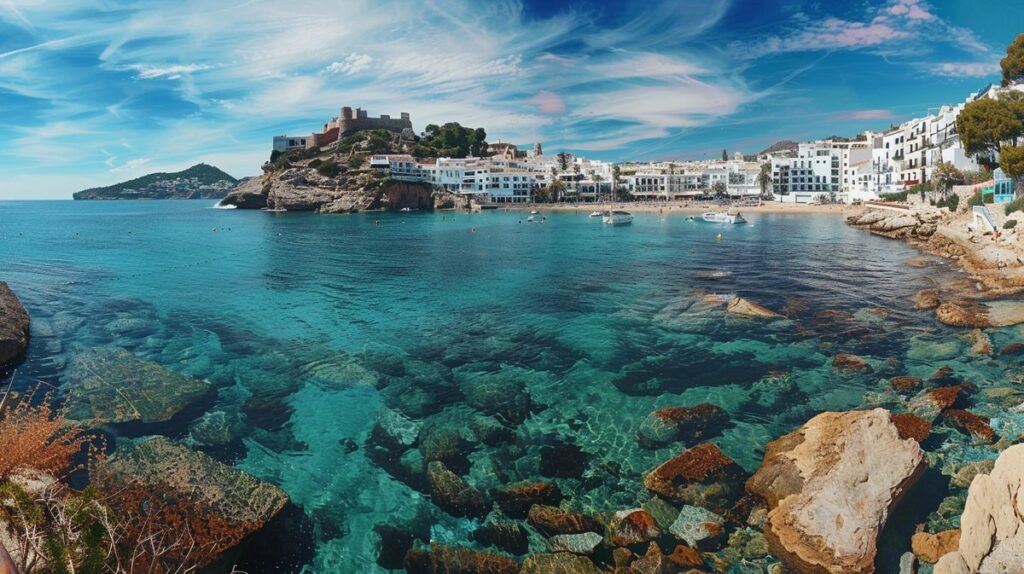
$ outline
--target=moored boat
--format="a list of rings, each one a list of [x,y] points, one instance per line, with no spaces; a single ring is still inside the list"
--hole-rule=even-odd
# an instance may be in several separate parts
[[[629,212],[621,211],[608,211],[602,218],[603,223],[613,225],[622,225],[631,224],[633,220],[633,216]]]
[[[740,213],[732,214],[725,212],[706,212],[702,214],[702,219],[706,222],[714,223],[737,224],[747,223]]]

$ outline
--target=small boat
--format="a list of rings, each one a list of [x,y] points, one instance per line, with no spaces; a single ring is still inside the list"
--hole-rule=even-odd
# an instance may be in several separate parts
[[[266,207],[268,208],[263,208],[262,211],[269,213],[278,213],[287,212],[287,209],[281,208],[274,208]]]
[[[412,210],[408,207],[404,207],[399,210],[402,212],[409,212]]]
[[[527,217],[526,221],[529,222],[533,222],[535,221],[535,217],[532,215],[531,215]]]
[[[629,212],[621,211],[608,211],[602,218],[602,223],[613,225],[624,225],[631,224],[633,220],[633,216]]]
[[[714,223],[737,224],[746,223],[746,220],[738,213],[734,214],[730,214],[727,212],[706,212],[702,214],[702,219],[706,222]]]
[[[590,213],[589,217],[600,217],[604,214],[600,211],[594,211]]]
[[[535,215],[539,214],[539,211],[533,210],[529,212],[531,215]]]

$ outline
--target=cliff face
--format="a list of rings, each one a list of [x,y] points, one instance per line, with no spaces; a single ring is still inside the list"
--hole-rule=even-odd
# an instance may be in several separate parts
[[[323,213],[346,213],[377,210],[394,211],[403,209],[426,210],[454,207],[456,203],[453,194],[432,191],[429,185],[403,182],[382,178],[373,172],[362,171],[331,176],[324,175],[309,167],[292,167],[243,182],[223,199],[221,205],[231,205],[244,209],[257,209],[271,207],[293,211],[313,211]]]

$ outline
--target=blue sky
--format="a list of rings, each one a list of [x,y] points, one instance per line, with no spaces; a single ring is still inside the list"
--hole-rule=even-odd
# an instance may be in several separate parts
[[[896,0],[859,2],[716,0],[596,2],[439,0],[299,2],[247,0],[0,0],[0,198],[66,198],[77,189],[112,183],[154,171],[173,171],[203,160],[238,176],[258,174],[274,134],[309,134],[344,105],[361,106],[372,114],[410,112],[415,128],[448,121],[487,128],[490,141],[542,142],[546,152],[568,151],[607,160],[697,159],[719,155],[722,150],[755,152],[780,139],[803,140],[882,128],[947,102],[956,102],[999,77],[998,61],[1013,38],[1024,29],[1024,3],[1019,0]]]

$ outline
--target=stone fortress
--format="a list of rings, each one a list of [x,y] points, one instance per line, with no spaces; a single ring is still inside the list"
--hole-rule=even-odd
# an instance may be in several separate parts
[[[414,134],[409,112],[401,112],[399,118],[393,118],[387,115],[371,118],[366,111],[360,108],[353,108],[346,106],[341,108],[340,115],[323,124],[323,130],[319,133],[314,133],[307,136],[274,136],[273,141],[273,150],[282,152],[295,148],[310,148],[329,144],[361,131],[381,129],[402,135],[407,129],[409,134]]]

